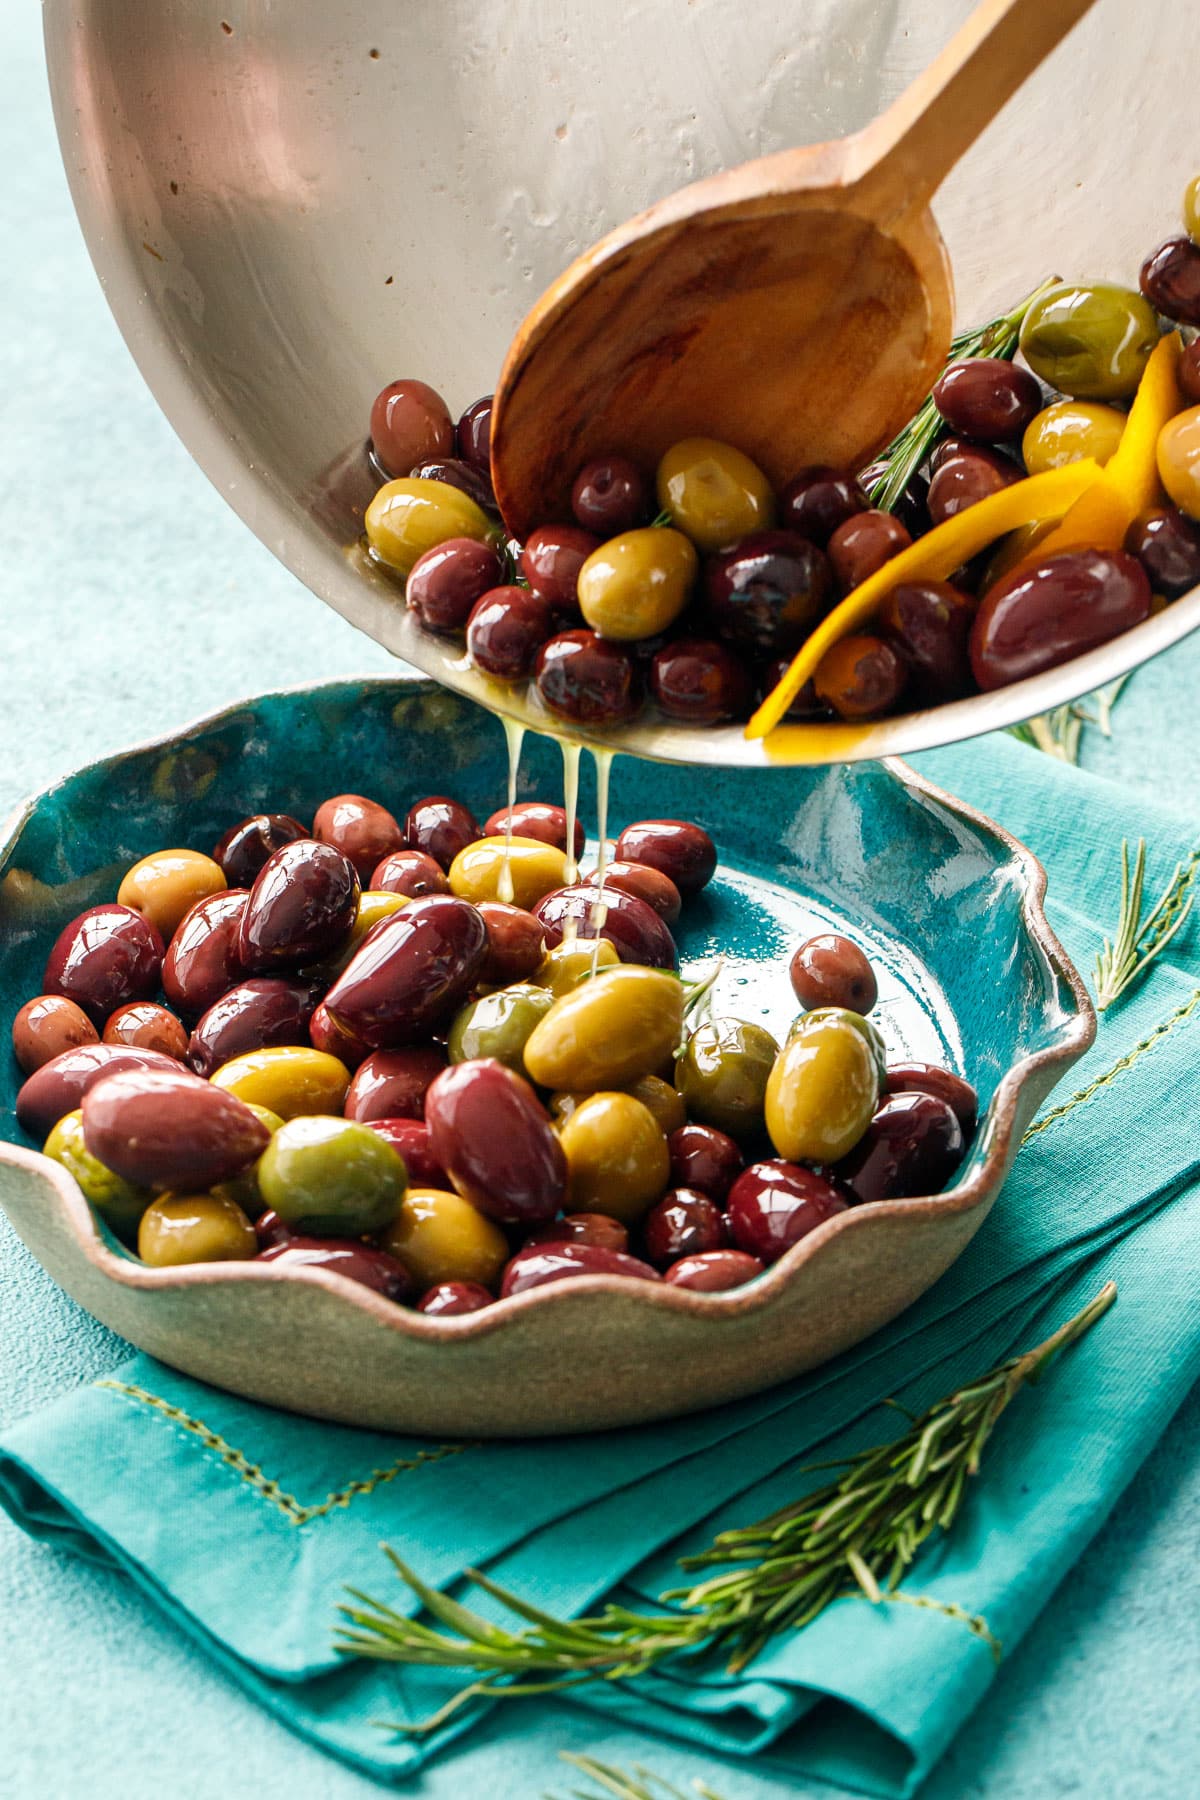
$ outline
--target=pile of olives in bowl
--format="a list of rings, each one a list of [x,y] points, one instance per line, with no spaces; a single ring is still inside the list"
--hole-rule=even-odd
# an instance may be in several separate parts
[[[1138,286],[1054,281],[1030,299],[1003,355],[981,354],[951,362],[934,388],[922,427],[922,455],[898,493],[888,477],[905,437],[868,470],[804,467],[777,492],[739,447],[700,436],[671,445],[654,470],[615,452],[578,469],[567,518],[548,519],[519,543],[505,535],[490,476],[491,396],[474,401],[455,423],[443,398],[419,379],[392,380],[372,405],[368,456],[380,485],[364,516],[370,557],[403,581],[407,607],[425,630],[464,642],[468,662],[495,682],[530,684],[548,718],[591,729],[624,723],[648,706],[689,727],[749,719],[820,622],[900,556],[894,580],[875,581],[877,604],[827,648],[787,709],[788,719],[866,721],[1010,685],[1099,647],[1200,583],[1200,342],[1181,343],[1171,400],[1136,471],[1121,473],[1137,507],[1037,552],[1063,514],[1047,515],[1043,499],[946,572],[946,527],[971,508],[1027,478],[1086,462],[1100,473],[1120,449],[1133,402],[1164,328],[1200,326],[1200,177],[1184,202],[1185,232],[1148,256]],[[923,568],[922,539],[941,574]]]
[[[482,824],[455,798],[425,795],[401,819],[370,797],[344,793],[325,800],[311,821],[269,812],[234,821],[210,851],[165,847],[129,867],[114,896],[70,920],[49,949],[40,991],[15,1016],[12,1047],[25,1077],[16,1101],[19,1125],[69,1173],[112,1236],[153,1269],[256,1260],[286,1273],[323,1268],[434,1317],[471,1313],[532,1288],[596,1272],[712,1294],[743,1287],[807,1235],[853,1206],[936,1194],[954,1178],[975,1130],[976,1093],[960,1075],[931,1063],[889,1063],[875,1024],[876,970],[858,945],[830,930],[795,944],[777,979],[800,1007],[785,1041],[720,1006],[720,968],[680,973],[673,927],[717,871],[717,848],[700,825],[670,818],[634,821],[583,872],[584,832],[559,806],[531,799],[502,807]]]

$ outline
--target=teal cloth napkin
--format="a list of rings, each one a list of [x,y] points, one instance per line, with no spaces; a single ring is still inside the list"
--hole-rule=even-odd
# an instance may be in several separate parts
[[[461,1685],[460,1676],[341,1661],[331,1646],[336,1606],[350,1584],[403,1607],[406,1599],[379,1551],[385,1541],[437,1585],[454,1589],[463,1568],[476,1565],[546,1609],[575,1615],[611,1595],[646,1605],[675,1580],[676,1556],[797,1496],[811,1480],[798,1467],[896,1434],[889,1396],[914,1410],[1047,1333],[1112,1276],[1121,1289],[1117,1309],[1006,1417],[955,1531],[929,1549],[907,1582],[908,1591],[982,1616],[1008,1655],[1139,1466],[1200,1369],[1200,1313],[1194,1289],[1200,1231],[1200,933],[1193,918],[1135,993],[1102,1021],[1097,1043],[1031,1134],[999,1203],[965,1255],[915,1308],[837,1362],[733,1408],[603,1437],[513,1444],[438,1444],[315,1425],[210,1390],[143,1357],[13,1427],[0,1442],[0,1501],[23,1529],[124,1571],[278,1717],[334,1754],[380,1778],[400,1781],[478,1720],[479,1705],[430,1738],[402,1737],[379,1721],[417,1722]],[[880,1795],[911,1793],[986,1689],[997,1667],[989,1645],[945,1611],[842,1600],[805,1631],[776,1639],[739,1678],[695,1662],[632,1684],[576,1689],[574,1698],[642,1725],[794,1775],[816,1775]],[[927,758],[932,776],[998,817],[1042,855],[1051,876],[1051,921],[1085,971],[1114,917],[1120,838],[1148,838],[1150,893],[1194,847],[1187,821],[1006,739]]]

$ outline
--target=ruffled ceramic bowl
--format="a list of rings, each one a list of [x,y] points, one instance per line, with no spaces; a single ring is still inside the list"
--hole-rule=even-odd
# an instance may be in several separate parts
[[[960,1254],[994,1203],[1024,1131],[1054,1084],[1091,1041],[1095,1021],[1084,989],[1045,921],[1041,865],[1000,828],[897,764],[770,772],[669,767],[621,758],[613,771],[612,821],[660,815],[698,818],[721,850],[720,875],[688,909],[679,938],[685,964],[725,953],[720,1008],[783,1030],[794,1010],[784,960],[798,938],[840,920],[866,948],[881,975],[877,1017],[892,1056],[949,1063],[980,1088],[982,1124],[954,1187],[939,1196],[859,1206],[822,1225],[748,1288],[717,1296],[596,1275],[528,1292],[464,1319],[436,1320],[399,1307],[338,1275],[247,1262],[164,1270],[144,1267],[99,1225],[70,1175],[23,1140],[12,1109],[20,1074],[7,1051],[0,1059],[0,1201],[25,1243],[56,1281],[109,1327],[174,1366],[232,1391],[299,1412],[375,1428],[479,1435],[553,1433],[617,1426],[725,1402],[813,1367],[872,1333],[916,1299]],[[166,843],[209,848],[230,821],[261,809],[310,816],[326,795],[365,790],[400,812],[425,792],[453,792],[483,816],[502,801],[507,763],[500,724],[470,702],[425,683],[372,680],[269,695],[72,774],[21,809],[0,849],[0,1030],[38,986],[48,945],[70,916],[115,892],[123,869]],[[551,798],[562,791],[558,749],[546,739],[527,739],[519,791]]]

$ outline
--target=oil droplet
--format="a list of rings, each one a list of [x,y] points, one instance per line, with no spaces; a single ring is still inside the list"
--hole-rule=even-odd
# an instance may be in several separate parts
[[[514,888],[511,870],[512,814],[516,802],[517,780],[525,727],[505,715],[501,719],[506,738],[508,759],[507,798],[504,858],[497,887],[498,898],[502,903],[513,904]]]
[[[581,745],[561,738],[559,741],[563,764],[566,843],[566,856],[565,885],[572,886],[578,882],[578,865],[575,853],[575,830],[578,808],[578,794]]]
[[[590,923],[593,942],[591,975],[595,977],[598,965],[600,934],[606,920],[608,910],[604,900],[604,885],[607,862],[607,825],[611,771],[614,755],[614,751],[596,748],[592,751],[596,774],[598,849],[596,896],[591,908]]]

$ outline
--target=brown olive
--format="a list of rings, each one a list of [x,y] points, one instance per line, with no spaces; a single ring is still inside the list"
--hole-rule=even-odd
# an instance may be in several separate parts
[[[230,889],[248,888],[271,855],[285,844],[309,836],[308,830],[298,820],[286,814],[257,814],[240,821],[224,834],[213,850],[213,858],[221,868]]]
[[[486,900],[479,903],[477,909],[485,924],[487,939],[484,960],[479,973],[480,981],[492,987],[502,987],[531,978],[541,966],[545,952],[545,934],[538,920],[525,910],[503,902]]]
[[[272,1134],[237,1096],[176,1066],[171,1071],[130,1069],[108,1074],[88,1088],[83,1097],[83,1127],[86,1146],[106,1167],[138,1186],[187,1190],[207,1188],[241,1172],[267,1148]]]
[[[1153,590],[1171,601],[1200,583],[1200,526],[1173,507],[1167,507],[1144,515],[1136,521],[1126,539],[1125,548],[1138,558],[1146,572]]]
[[[874,970],[861,948],[846,937],[833,933],[821,933],[805,941],[794,952],[790,965],[791,984],[798,1000],[807,1008],[838,1007],[866,1015],[875,1005],[878,993]]]
[[[635,465],[621,455],[595,458],[583,467],[576,478],[572,491],[572,510],[580,526],[605,538],[631,530],[645,522],[650,509],[648,484]]]
[[[935,527],[992,494],[1020,480],[1023,473],[1010,458],[978,446],[969,446],[940,462],[930,484],[927,502],[930,517]]]
[[[601,540],[592,533],[574,526],[549,526],[539,528],[530,533],[523,547],[520,561],[521,571],[531,590],[549,606],[563,623],[577,615],[579,572],[591,554],[600,547]]]
[[[836,1174],[860,1202],[938,1194],[959,1166],[964,1153],[963,1133],[954,1111],[945,1101],[926,1092],[903,1092],[884,1097],[862,1139],[837,1166]]]
[[[506,1298],[543,1285],[571,1278],[600,1274],[658,1282],[661,1278],[657,1270],[635,1257],[594,1244],[578,1242],[530,1245],[518,1252],[508,1264],[501,1289],[501,1298]]]
[[[490,815],[483,827],[483,836],[503,836],[508,829],[515,836],[538,839],[561,850],[567,850],[566,811],[555,804],[534,800],[518,801],[511,809],[502,806]],[[574,850],[576,857],[582,854],[586,840],[583,824],[576,818],[574,830]]]
[[[901,551],[911,545],[912,538],[904,523],[890,512],[872,509],[854,514],[837,527],[828,542],[828,557],[843,594],[849,593]]]
[[[624,1224],[616,1218],[603,1213],[582,1212],[565,1215],[538,1227],[525,1238],[525,1245],[570,1242],[582,1243],[622,1252],[628,1250],[629,1234]]]
[[[61,1118],[79,1108],[90,1087],[114,1071],[135,1069],[165,1071],[177,1076],[181,1071],[178,1062],[157,1051],[105,1044],[96,1041],[65,1049],[32,1072],[17,1092],[15,1107],[17,1123],[40,1143]]]
[[[980,688],[990,691],[1059,665],[1115,637],[1150,615],[1151,586],[1139,561],[1122,551],[1085,550],[1060,553],[1014,572],[986,593],[972,627],[970,650],[973,673]]]
[[[742,1153],[733,1139],[712,1126],[688,1123],[669,1135],[670,1179],[674,1186],[698,1190],[717,1203],[723,1203],[733,1183],[744,1167]]]
[[[63,1051],[98,1042],[99,1034],[89,1018],[73,1001],[58,995],[41,995],[26,1002],[15,1016],[12,1029],[13,1051],[24,1074],[32,1074]]]
[[[948,1104],[956,1115],[965,1139],[969,1141],[974,1132],[977,1118],[977,1095],[974,1087],[963,1078],[940,1066],[920,1063],[891,1065],[886,1070],[885,1085],[887,1093],[922,1092],[930,1094]]]
[[[151,1049],[180,1061],[185,1060],[188,1044],[188,1033],[179,1019],[166,1008],[150,1002],[135,1002],[119,1009],[110,1016],[105,1025],[102,1037],[103,1043]]]
[[[676,1188],[667,1192],[651,1209],[642,1222],[642,1242],[646,1259],[664,1271],[681,1258],[723,1248],[730,1242],[724,1214],[712,1200],[698,1191],[685,1188]]]
[[[327,800],[319,807],[314,818],[312,837],[339,850],[354,867],[363,886],[367,885],[377,864],[392,852],[402,848],[404,840],[402,828],[391,812],[380,804],[361,795],[345,794]]]
[[[243,973],[239,950],[241,922],[249,896],[247,889],[228,889],[199,902],[183,920],[167,948],[160,973],[166,1002],[188,1020],[198,1019]]]
[[[907,664],[899,651],[884,638],[866,633],[847,636],[831,647],[822,658],[813,677],[815,692],[843,719],[854,721],[879,717],[896,705],[903,695],[908,678]]]
[[[423,851],[408,849],[399,849],[384,857],[371,873],[369,883],[371,891],[397,893],[411,898],[431,894],[449,892],[449,885],[445,873],[437,862]]]
[[[454,634],[463,630],[478,599],[503,579],[503,569],[500,557],[491,545],[469,537],[452,537],[434,545],[417,558],[409,572],[405,586],[405,596],[408,606],[425,629],[437,633]]]
[[[1145,260],[1138,280],[1142,292],[1159,313],[1176,322],[1192,326],[1200,325],[1200,247],[1187,237],[1177,237],[1164,243]]]
[[[447,1317],[467,1315],[479,1311],[493,1303],[494,1297],[487,1288],[478,1283],[469,1281],[449,1281],[439,1283],[427,1290],[417,1303],[417,1310],[431,1317]]]
[[[1041,406],[1041,386],[1028,371],[1000,358],[981,357],[952,363],[934,386],[932,397],[935,405],[952,430],[968,438],[986,443],[1018,439]]]
[[[420,800],[410,808],[405,821],[405,840],[407,848],[421,850],[447,871],[460,851],[482,835],[475,817],[464,805],[448,797],[435,795]]]
[[[1196,338],[1184,349],[1177,365],[1177,380],[1182,395],[1187,402],[1192,405],[1200,403],[1200,338]]]
[[[822,548],[828,543],[834,531],[853,514],[867,510],[870,503],[860,484],[853,476],[826,465],[815,465],[802,470],[781,492],[779,499],[780,523]]]
[[[781,1159],[771,1159],[752,1165],[737,1179],[730,1193],[727,1214],[731,1234],[737,1247],[765,1263],[773,1263],[800,1240],[828,1220],[846,1210],[846,1198],[828,1178],[815,1171]]]
[[[455,437],[458,455],[472,467],[490,478],[490,439],[494,395],[488,394],[478,399],[464,410],[457,423]]]
[[[426,1045],[403,1049],[375,1051],[362,1062],[348,1088],[343,1106],[344,1117],[361,1122],[405,1118],[419,1119],[423,1117],[425,1095],[431,1083],[447,1064],[446,1053],[438,1046]]]
[[[723,1292],[743,1286],[764,1272],[764,1263],[757,1257],[740,1250],[719,1249],[685,1256],[666,1270],[663,1279],[669,1285],[703,1293]]]
[[[699,825],[679,819],[653,819],[639,821],[624,828],[616,842],[616,858],[624,862],[649,865],[669,877],[680,894],[686,898],[698,892],[711,880],[717,865],[717,851],[711,836]]]
[[[158,986],[164,956],[163,939],[154,924],[141,913],[123,904],[105,903],[87,909],[64,928],[51,948],[42,979],[42,992],[71,999],[99,1026],[116,1008],[133,1001],[152,998]]]
[[[680,917],[682,902],[680,892],[669,876],[649,864],[615,860],[605,865],[603,871],[596,868],[584,877],[586,885],[601,886],[606,890],[617,889],[633,895],[645,902],[670,926]]]
[[[400,378],[389,383],[375,398],[370,413],[370,437],[376,455],[385,472],[392,477],[407,476],[416,464],[427,458],[452,456],[455,446],[454,426],[447,407],[439,394],[427,384],[414,378]]]
[[[900,651],[908,670],[907,696],[915,703],[931,705],[958,698],[970,689],[969,641],[975,607],[960,590],[945,582],[927,581],[898,584],[883,601],[877,617],[877,631]]]
[[[354,866],[337,848],[308,838],[285,845],[270,858],[256,878],[240,920],[238,955],[247,972],[266,973],[275,968],[314,959],[334,950],[352,929],[362,888]]]
[[[567,1163],[549,1118],[528,1082],[493,1058],[454,1064],[438,1075],[426,1094],[425,1111],[432,1151],[449,1173],[458,1191],[491,1218],[501,1223],[541,1223],[557,1214],[566,1194]]]

